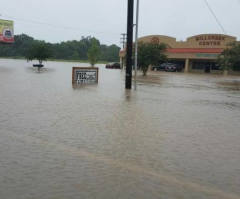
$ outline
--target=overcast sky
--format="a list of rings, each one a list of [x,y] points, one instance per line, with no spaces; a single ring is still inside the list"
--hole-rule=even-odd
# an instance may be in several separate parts
[[[83,36],[91,35],[99,39],[101,43],[110,44],[115,44],[120,45],[120,34],[126,32],[127,12],[127,0],[0,0],[0,18],[7,19],[13,19],[15,22],[15,34],[25,33],[37,39],[45,40],[49,42],[57,42],[71,40],[79,40]],[[140,17],[139,32],[140,36],[156,34],[172,36],[177,38],[177,40],[184,40],[188,37],[193,35],[205,33],[223,33],[223,32],[208,9],[203,0],[140,0]],[[208,1],[228,35],[229,34],[235,36],[240,40],[240,0],[208,0]]]

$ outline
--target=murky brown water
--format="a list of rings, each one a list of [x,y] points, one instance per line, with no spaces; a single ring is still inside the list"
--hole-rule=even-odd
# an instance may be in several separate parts
[[[124,73],[119,70],[106,70],[100,65],[100,84],[77,88],[73,88],[71,84],[71,71],[73,66],[87,64],[47,62],[45,71],[38,73],[32,69],[31,64],[24,61],[8,60],[0,60],[0,199],[77,199],[81,198],[96,199],[116,198],[123,199],[153,199],[157,198],[168,199],[236,199],[240,197],[240,77],[225,77],[221,76],[171,73],[154,73],[146,78],[139,77],[138,90],[126,92],[124,88]]]

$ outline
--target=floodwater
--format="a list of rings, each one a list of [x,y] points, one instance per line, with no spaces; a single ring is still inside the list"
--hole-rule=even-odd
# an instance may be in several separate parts
[[[116,199],[240,199],[240,77],[232,76],[227,77],[210,75],[155,72],[144,78],[139,75],[137,91],[124,91],[124,72],[120,70],[106,70],[103,65],[99,65],[100,69],[99,85],[73,87],[71,83],[72,66],[87,66],[87,64],[52,62],[47,62],[44,70],[40,74],[30,66],[33,64],[22,61],[0,59],[0,199]]]

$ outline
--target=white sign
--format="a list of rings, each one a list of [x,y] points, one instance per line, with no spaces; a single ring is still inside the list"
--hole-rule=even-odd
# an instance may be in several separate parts
[[[81,84],[85,84],[98,83],[98,68],[88,67],[73,67],[72,74],[72,83]]]

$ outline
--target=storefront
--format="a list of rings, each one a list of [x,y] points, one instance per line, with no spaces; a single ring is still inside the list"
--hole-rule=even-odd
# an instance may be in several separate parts
[[[187,38],[187,41],[177,41],[176,38],[165,36],[157,35],[153,35],[140,38],[138,42],[149,43],[164,43],[167,45],[167,49],[166,54],[170,62],[174,62],[182,65],[185,72],[190,72],[213,73],[220,73],[222,72],[216,62],[218,57],[228,45],[230,43],[237,41],[237,38],[232,36],[217,34],[203,34]],[[120,60],[122,61],[125,55],[124,51],[120,51]]]

